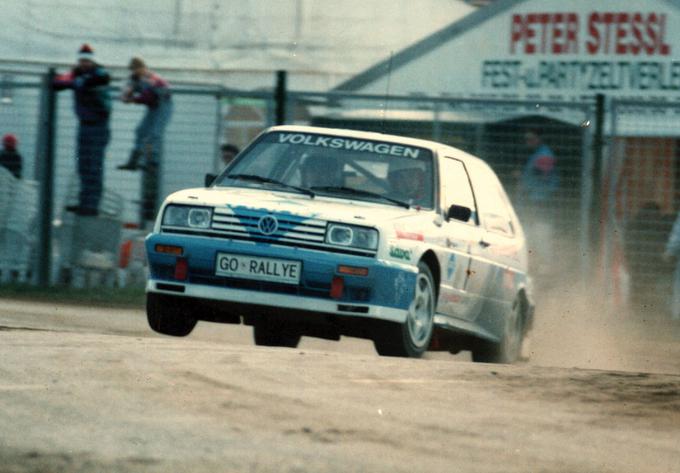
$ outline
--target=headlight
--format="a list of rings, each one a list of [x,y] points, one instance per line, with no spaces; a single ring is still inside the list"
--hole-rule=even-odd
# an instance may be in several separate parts
[[[333,245],[356,247],[366,249],[377,249],[378,243],[378,234],[377,230],[370,228],[352,225],[334,224],[329,224],[326,235],[326,242]]]
[[[209,208],[173,205],[169,205],[165,208],[162,223],[165,226],[186,227],[202,229],[210,227],[212,209]]]

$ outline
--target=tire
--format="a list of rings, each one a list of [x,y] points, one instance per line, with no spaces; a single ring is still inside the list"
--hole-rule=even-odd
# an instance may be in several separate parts
[[[505,319],[504,329],[500,342],[495,343],[481,340],[476,342],[472,350],[472,358],[475,362],[498,363],[503,363],[508,364],[516,362],[520,357],[524,335],[524,328],[523,305],[519,299],[514,301],[511,309]]]
[[[262,318],[253,323],[253,336],[255,345],[262,346],[296,348],[299,344],[302,335],[298,332],[294,331],[282,324],[276,324],[266,318]]]
[[[374,345],[377,352],[383,356],[393,356],[419,358],[425,353],[430,343],[434,326],[434,315],[436,307],[434,280],[428,266],[422,261],[418,263],[419,272],[416,278],[416,285],[414,293],[414,298],[409,307],[406,321],[400,324],[388,322],[381,325],[378,333],[374,333]]]
[[[197,319],[192,317],[190,309],[183,298],[153,293],[147,293],[146,307],[148,324],[152,330],[161,334],[179,337],[183,337],[189,335],[197,324]]]

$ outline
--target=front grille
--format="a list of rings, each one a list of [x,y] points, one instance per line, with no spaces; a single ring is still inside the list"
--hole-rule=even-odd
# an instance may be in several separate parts
[[[286,213],[271,213],[263,210],[224,208],[215,208],[213,214],[211,225],[211,235],[235,239],[311,249],[318,249],[331,252],[365,256],[374,256],[376,252],[372,250],[366,250],[355,248],[346,248],[325,244],[325,237],[327,221],[315,218],[306,218]],[[278,225],[277,229],[271,234],[263,234],[259,227],[260,219],[268,214],[276,218]]]
[[[242,210],[222,209],[216,208],[213,215],[211,228],[225,234],[243,238],[243,237],[266,238],[294,243],[298,242],[304,244],[315,243],[320,244],[324,243],[327,221],[311,218],[307,219],[287,214],[271,214],[250,210]],[[258,227],[259,220],[266,215],[273,215],[278,220],[278,229],[270,235],[264,235]]]

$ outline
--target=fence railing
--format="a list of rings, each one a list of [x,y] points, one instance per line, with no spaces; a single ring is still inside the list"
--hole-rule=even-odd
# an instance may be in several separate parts
[[[604,205],[602,252],[604,263],[610,272],[607,290],[616,296],[618,303],[632,303],[634,307],[647,309],[662,313],[670,313],[670,297],[674,264],[663,259],[662,255],[673,224],[680,208],[680,167],[677,162],[680,155],[680,102],[644,102],[618,99],[610,101],[608,123],[609,146],[603,174],[602,194]]]
[[[675,104],[610,101],[603,117],[594,99],[577,103],[464,99],[448,97],[405,96],[287,91],[278,104],[275,90],[255,91],[233,90],[218,86],[173,86],[174,113],[165,134],[164,154],[158,179],[160,198],[182,188],[203,186],[203,174],[221,171],[219,146],[227,141],[242,148],[263,129],[274,124],[281,109],[286,123],[360,129],[442,141],[483,158],[495,169],[517,207],[528,234],[535,261],[533,269],[539,282],[555,280],[569,273],[584,281],[597,273],[613,293],[624,297],[636,288],[639,281],[641,255],[659,252],[642,244],[652,239],[660,241],[666,237],[668,223],[678,210],[680,172],[676,163],[680,112]],[[64,245],[63,238],[73,238],[73,223],[63,210],[78,189],[75,149],[77,122],[70,93],[56,94],[53,117],[46,113],[46,97],[51,93],[43,75],[0,70],[0,133],[14,133],[19,139],[25,180],[34,181],[40,190],[50,189],[52,210],[40,208],[37,220],[48,222],[53,232],[48,241],[31,240],[29,272],[37,283],[39,268],[50,274],[49,283],[64,282],[62,269],[75,266],[72,245]],[[107,194],[120,202],[113,225],[122,228],[119,241],[112,241],[108,250],[116,270],[123,264],[122,250],[143,233],[140,211],[142,196],[142,175],[116,169],[128,158],[136,129],[145,109],[114,100],[111,122],[111,139],[106,150],[104,181]],[[556,182],[546,199],[551,210],[537,219],[526,186],[529,161],[534,150],[526,140],[529,131],[538,133],[542,142],[556,158]],[[639,214],[650,202],[658,204],[661,224],[654,230],[635,227],[632,222],[646,220]],[[596,156],[595,129],[604,129],[606,149],[602,163]],[[44,173],[49,150],[53,157],[54,175]],[[602,201],[602,215],[593,214],[592,205]],[[116,81],[110,91],[115,98],[121,87]],[[52,141],[45,139],[49,127],[53,130]],[[7,226],[0,211],[0,229]],[[42,244],[50,249],[49,253],[38,251]]]

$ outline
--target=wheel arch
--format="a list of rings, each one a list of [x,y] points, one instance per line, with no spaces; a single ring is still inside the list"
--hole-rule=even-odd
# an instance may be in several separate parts
[[[533,307],[530,301],[525,287],[521,287],[517,295],[517,299],[521,305],[521,311],[523,322],[524,331],[525,333],[531,329],[533,325]]]
[[[426,250],[421,256],[420,261],[423,261],[427,265],[431,272],[434,280],[435,300],[438,301],[439,294],[440,290],[441,272],[439,262],[435,254],[432,250]]]

